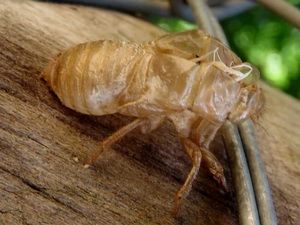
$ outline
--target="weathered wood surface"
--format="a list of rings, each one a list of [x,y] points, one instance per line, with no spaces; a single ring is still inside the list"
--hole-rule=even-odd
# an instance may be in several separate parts
[[[222,144],[218,139],[214,145],[214,150],[225,167],[231,193],[224,195],[220,194],[216,184],[205,171],[201,171],[190,195],[182,206],[179,217],[175,219],[170,215],[174,195],[181,186],[191,166],[188,157],[184,152],[171,124],[167,123],[149,135],[141,135],[138,131],[134,131],[111,149],[107,150],[92,169],[82,169],[87,155],[96,147],[100,140],[132,120],[118,115],[96,117],[79,114],[61,105],[58,99],[38,77],[47,62],[60,51],[78,43],[101,39],[118,39],[140,41],[151,40],[165,32],[145,22],[119,13],[84,7],[51,4],[27,1],[10,1],[0,0],[0,180],[0,224],[238,224],[235,198]],[[298,137],[300,133],[300,103],[284,94],[265,85],[267,106],[265,115],[262,119],[262,125],[267,132],[258,126],[257,131],[263,157],[266,165],[277,213],[281,224],[294,224],[299,221],[300,177],[300,141]]]

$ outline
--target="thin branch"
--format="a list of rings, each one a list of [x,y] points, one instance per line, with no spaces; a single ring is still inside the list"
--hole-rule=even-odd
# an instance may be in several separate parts
[[[263,5],[271,11],[275,13],[282,18],[291,24],[296,27],[300,30],[300,10],[299,10],[295,7],[281,0],[276,0],[272,1],[268,0],[253,0],[262,5]]]

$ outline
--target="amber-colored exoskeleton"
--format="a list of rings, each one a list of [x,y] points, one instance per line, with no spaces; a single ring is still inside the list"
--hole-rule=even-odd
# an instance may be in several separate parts
[[[242,63],[240,59],[221,42],[199,30],[193,30],[163,36],[153,41],[139,44],[120,41],[103,40],[78,45],[59,54],[48,66],[42,75],[64,105],[81,113],[100,116],[107,114],[118,113],[138,118],[101,142],[100,147],[93,152],[88,163],[92,164],[103,150],[114,143],[136,127],[140,127],[142,132],[148,132],[158,127],[165,119],[169,119],[173,122],[184,147],[191,158],[193,166],[184,184],[175,197],[174,212],[177,213],[180,202],[189,192],[200,167],[201,160],[205,162],[213,176],[222,186],[227,187],[221,164],[209,150],[209,146],[215,135],[226,119],[235,123],[251,117],[256,117],[262,110],[264,101],[262,91],[258,84],[259,72],[250,64]]]

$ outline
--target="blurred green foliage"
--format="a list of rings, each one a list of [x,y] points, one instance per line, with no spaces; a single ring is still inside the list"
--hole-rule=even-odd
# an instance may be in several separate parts
[[[262,78],[272,85],[279,88],[292,95],[300,99],[300,31],[293,27],[283,20],[274,14],[261,7],[256,7],[234,18],[227,19],[221,23],[224,29],[225,33],[234,52],[236,52],[244,61],[248,61],[257,66],[260,70],[262,74]]]
[[[152,17],[151,19],[150,17],[150,21],[162,28],[170,32],[177,32],[185,30],[196,29],[197,27],[196,25],[185,21],[177,18],[162,18]]]
[[[231,47],[234,52],[241,57],[243,61],[247,61],[258,67],[262,74],[262,78],[272,85],[279,88],[288,93],[300,99],[300,31],[290,25],[271,12],[262,7],[256,7],[244,13],[221,22]],[[151,18],[152,22],[165,29],[171,32],[177,32],[182,30],[193,29],[197,27],[194,25],[176,18]],[[290,2],[300,8],[300,0],[290,0]]]

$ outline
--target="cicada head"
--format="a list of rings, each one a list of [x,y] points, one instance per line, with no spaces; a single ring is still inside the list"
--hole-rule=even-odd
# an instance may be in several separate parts
[[[251,69],[249,74],[241,80],[239,82],[241,86],[240,91],[238,95],[235,107],[229,112],[228,117],[229,120],[235,123],[237,123],[249,118],[252,118],[255,122],[263,112],[264,108],[264,94],[258,82],[260,74],[258,70],[253,66],[249,64],[242,64]],[[242,67],[239,68],[242,69]]]
[[[221,62],[217,62],[210,63],[202,63],[199,72],[202,78],[194,99],[192,107],[192,111],[196,113],[201,117],[215,123],[223,122],[226,118],[235,123],[242,121],[250,117],[256,120],[263,111],[264,101],[264,95],[258,83],[259,76],[259,72],[256,68],[249,64],[243,63],[233,66],[228,66]]]

